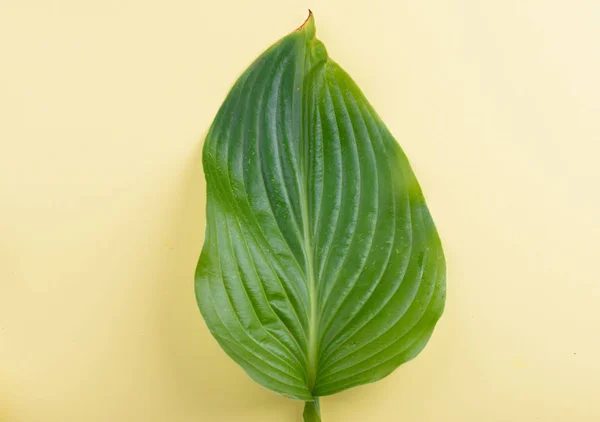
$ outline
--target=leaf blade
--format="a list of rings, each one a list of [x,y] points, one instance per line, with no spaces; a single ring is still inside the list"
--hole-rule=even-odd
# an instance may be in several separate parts
[[[196,270],[196,296],[207,325],[224,350],[256,381],[280,394],[306,401],[379,379],[418,354],[427,342],[445,306],[445,261],[440,241],[416,178],[403,152],[355,83],[328,55],[322,43],[316,39],[312,14],[303,27],[279,41],[260,56],[238,80],[220,109],[205,141],[203,160],[207,183],[207,226],[205,242]]]

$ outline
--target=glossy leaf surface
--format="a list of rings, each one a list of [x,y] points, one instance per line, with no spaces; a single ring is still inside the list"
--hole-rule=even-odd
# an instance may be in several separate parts
[[[443,310],[445,299],[445,262],[439,238],[415,176],[400,147],[352,79],[329,57],[323,44],[315,38],[315,26],[312,14],[304,25],[269,48],[240,77],[223,103],[207,136],[202,156],[207,185],[207,224],[205,241],[196,272],[196,296],[207,326],[225,351],[257,382],[285,396],[307,401],[385,377],[400,365],[416,356],[427,342]],[[318,401],[316,411],[311,420],[318,420]]]

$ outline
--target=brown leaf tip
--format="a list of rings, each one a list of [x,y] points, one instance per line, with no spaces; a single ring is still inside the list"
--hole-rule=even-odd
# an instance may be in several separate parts
[[[302,25],[301,25],[295,30],[298,31],[302,30],[309,21],[313,14],[311,10],[309,8],[308,12],[309,12],[308,16]]]

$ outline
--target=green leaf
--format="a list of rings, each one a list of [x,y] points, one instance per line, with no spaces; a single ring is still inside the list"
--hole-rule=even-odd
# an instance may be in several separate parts
[[[353,80],[329,57],[323,44],[315,38],[315,24],[311,13],[305,24],[269,48],[239,78],[221,107],[207,135],[203,151],[203,163],[207,184],[207,224],[205,241],[196,272],[196,296],[207,325],[219,344],[255,381],[282,395],[308,402],[308,420],[320,420],[313,399],[381,379],[418,354],[426,344],[445,306],[445,262],[441,244],[420,188],[404,153]]]

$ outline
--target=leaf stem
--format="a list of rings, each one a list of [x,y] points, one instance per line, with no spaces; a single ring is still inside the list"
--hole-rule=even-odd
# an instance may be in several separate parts
[[[320,405],[319,398],[315,397],[314,401],[309,401],[305,402],[305,406],[304,410],[303,417],[304,422],[322,422],[320,411]]]

